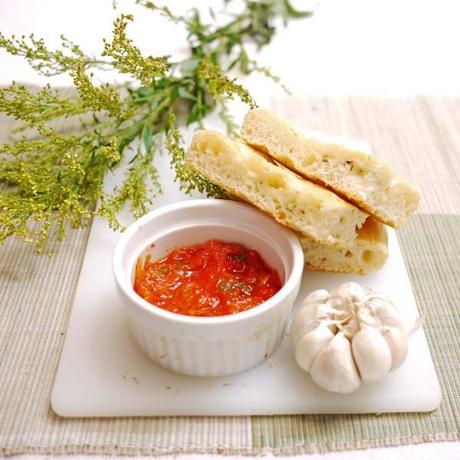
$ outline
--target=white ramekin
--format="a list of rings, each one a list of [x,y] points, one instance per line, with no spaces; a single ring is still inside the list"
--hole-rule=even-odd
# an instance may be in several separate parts
[[[303,267],[303,252],[297,239],[293,233],[250,205],[226,200],[200,199],[186,201],[162,207],[144,216],[131,225],[122,235],[114,251],[113,268],[118,291],[127,314],[132,332],[141,349],[155,362],[178,373],[197,376],[219,376],[235,373],[256,365],[271,355],[282,339],[291,310],[299,289]],[[137,258],[150,254],[154,261],[174,248],[195,243],[202,243],[210,239],[215,239],[240,243],[259,252],[265,261],[277,270],[283,282],[283,288],[265,302],[249,310],[232,315],[213,317],[194,317],[168,312],[147,302],[132,289]]]

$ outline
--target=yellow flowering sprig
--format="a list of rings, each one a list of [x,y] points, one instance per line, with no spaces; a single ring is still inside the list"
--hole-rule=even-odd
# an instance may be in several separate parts
[[[156,79],[160,76],[165,75],[169,68],[169,65],[166,57],[143,57],[138,47],[134,46],[132,41],[127,37],[126,30],[129,21],[133,21],[133,15],[122,15],[114,21],[113,40],[110,42],[104,39],[104,51],[101,55],[112,58],[111,63],[116,69],[122,73],[134,76],[143,86],[148,87],[155,86]]]
[[[221,197],[226,195],[220,188],[192,171],[186,164],[184,146],[178,120],[184,120],[186,125],[203,126],[207,115],[214,111],[220,116],[230,133],[236,133],[237,126],[229,115],[226,102],[235,97],[249,107],[255,107],[255,102],[249,93],[229,72],[236,70],[244,74],[259,72],[272,79],[278,81],[268,68],[260,65],[251,57],[245,47],[247,42],[253,42],[259,47],[267,46],[275,31],[274,20],[280,17],[285,21],[306,15],[293,9],[288,0],[247,0],[244,12],[230,15],[228,22],[218,26],[203,20],[198,10],[193,9],[183,15],[176,15],[169,8],[144,0],[136,1],[145,8],[185,27],[187,33],[188,55],[184,58],[145,56],[127,35],[127,26],[134,18],[130,15],[122,15],[113,22],[112,38],[103,42],[101,56],[89,56],[76,44],[61,35],[61,47],[55,50],[48,47],[43,40],[34,36],[8,38],[0,32],[0,49],[27,60],[34,69],[44,75],[69,74],[74,82],[74,91],[64,93],[47,85],[40,89],[33,89],[14,83],[0,90],[0,112],[17,120],[16,137],[9,142],[0,145],[0,245],[13,235],[34,244],[39,251],[45,250],[50,240],[65,238],[69,228],[87,227],[95,215],[103,217],[113,229],[122,229],[116,214],[128,204],[135,217],[147,212],[161,188],[154,161],[157,151],[167,151],[177,180],[184,191],[197,190],[210,196]],[[124,179],[114,190],[106,192],[103,186],[105,175],[122,164],[128,165]],[[97,83],[98,69],[112,69],[130,79],[124,84]],[[79,129],[62,132],[58,128],[63,117],[74,121],[71,125]]]

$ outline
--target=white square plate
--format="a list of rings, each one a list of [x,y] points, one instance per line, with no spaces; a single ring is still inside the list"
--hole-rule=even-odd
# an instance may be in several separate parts
[[[243,373],[222,378],[197,378],[178,375],[162,368],[147,359],[133,341],[116,294],[111,265],[113,249],[120,235],[109,230],[105,222],[95,218],[91,231],[64,346],[51,397],[52,408],[63,417],[202,415],[247,415],[331,413],[376,413],[435,410],[440,402],[440,388],[423,330],[419,329],[411,338],[408,358],[401,367],[379,383],[363,386],[355,393],[348,395],[338,395],[325,392],[313,384],[306,373],[302,372],[295,363],[290,337],[286,336],[276,353],[264,363]],[[410,317],[418,313],[408,276],[394,231],[389,230],[389,259],[382,270],[364,277],[305,271],[296,307],[307,293],[318,288],[332,288],[345,281],[355,280],[389,296]],[[157,206],[187,198],[174,185],[166,158],[162,157],[158,162],[164,190],[169,191],[157,200]],[[107,187],[117,182],[117,177],[108,178]]]

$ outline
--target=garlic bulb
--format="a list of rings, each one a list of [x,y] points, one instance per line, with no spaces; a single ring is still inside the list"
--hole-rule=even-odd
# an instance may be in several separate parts
[[[295,349],[295,358],[299,366],[306,371],[317,385],[331,392],[347,393],[357,390],[361,384],[380,380],[403,363],[407,355],[409,337],[420,325],[420,319],[416,318],[414,324],[407,324],[391,301],[385,297],[363,288],[358,283],[346,282],[330,293],[323,289],[314,291],[306,297],[300,309],[295,315],[291,328],[291,334]]]

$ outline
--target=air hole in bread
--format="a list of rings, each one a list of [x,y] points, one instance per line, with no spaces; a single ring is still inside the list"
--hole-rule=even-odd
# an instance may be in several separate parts
[[[282,188],[286,186],[285,180],[282,176],[278,175],[272,175],[268,177],[267,184],[271,187],[276,189],[278,188]]]
[[[351,161],[346,161],[346,163],[349,167],[349,170],[355,174],[359,176],[365,176],[366,174],[366,170],[356,165],[357,164]]]
[[[302,164],[306,167],[310,166],[317,161],[317,158],[313,154],[309,156],[304,156],[302,159]]]
[[[210,147],[203,141],[197,141],[197,143],[196,148],[199,149],[203,150],[207,153],[211,152],[210,151]]]
[[[351,257],[352,255],[351,251],[347,250],[345,254],[345,257]]]
[[[374,254],[373,252],[369,250],[365,250],[362,255],[362,259],[365,263],[369,264],[372,263],[372,262],[374,258]]]

